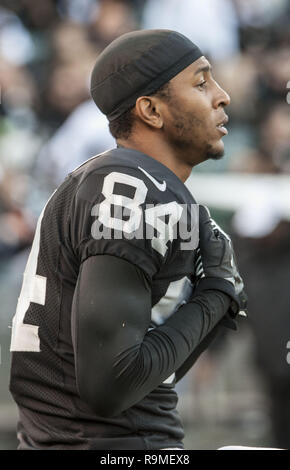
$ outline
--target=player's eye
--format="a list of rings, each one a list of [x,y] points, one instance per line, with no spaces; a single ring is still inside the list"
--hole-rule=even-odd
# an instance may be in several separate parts
[[[203,81],[196,86],[198,87],[202,90],[206,87],[206,83],[207,83],[206,80]]]

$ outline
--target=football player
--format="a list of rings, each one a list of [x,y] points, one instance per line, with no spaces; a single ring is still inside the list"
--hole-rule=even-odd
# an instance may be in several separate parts
[[[108,119],[111,132],[118,147],[90,159],[70,174],[50,198],[39,218],[13,323],[11,347],[12,363],[10,388],[19,409],[18,439],[20,449],[144,449],[183,448],[183,427],[176,409],[177,397],[174,387],[210,342],[221,324],[232,327],[235,317],[243,307],[243,284],[235,265],[231,241],[212,220],[207,210],[197,205],[184,183],[194,166],[208,159],[222,157],[224,148],[222,138],[227,132],[225,125],[228,119],[224,110],[230,100],[228,95],[214,80],[210,64],[196,45],[179,33],[167,30],[144,30],[125,34],[111,43],[98,58],[92,74],[91,90],[94,101]]]

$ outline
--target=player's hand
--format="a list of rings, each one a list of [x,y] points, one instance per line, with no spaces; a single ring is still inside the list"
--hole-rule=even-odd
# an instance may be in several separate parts
[[[216,223],[211,217],[208,209],[200,204],[199,209],[199,255],[200,259],[199,268],[199,272],[200,280],[198,286],[199,289],[209,288],[220,290],[228,294],[232,299],[230,313],[234,316],[239,313],[243,315],[247,305],[247,297],[244,290],[244,283],[238,271],[231,239]]]

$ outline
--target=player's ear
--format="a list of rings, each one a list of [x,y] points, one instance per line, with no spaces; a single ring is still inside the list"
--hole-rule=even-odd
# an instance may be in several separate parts
[[[160,106],[159,100],[152,96],[141,96],[136,100],[135,111],[136,114],[139,118],[141,120],[148,125],[157,129],[162,128],[163,124],[163,119],[161,111]]]

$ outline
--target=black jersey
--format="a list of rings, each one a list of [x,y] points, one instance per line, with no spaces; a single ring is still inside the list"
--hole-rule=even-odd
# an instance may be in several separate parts
[[[40,449],[51,448],[100,449],[157,449],[165,445],[182,447],[183,429],[176,409],[177,397],[174,387],[174,374],[138,403],[114,418],[98,417],[79,395],[76,383],[75,361],[71,329],[71,317],[72,303],[80,265],[91,256],[106,254],[122,258],[142,269],[151,285],[152,295],[152,328],[163,323],[191,295],[195,279],[195,262],[198,239],[198,227],[195,202],[184,184],[166,167],[154,159],[135,150],[116,148],[89,160],[70,174],[50,198],[39,218],[32,247],[25,271],[22,288],[13,322],[11,349],[12,363],[10,389],[19,408],[19,430],[20,448],[32,447]]]

